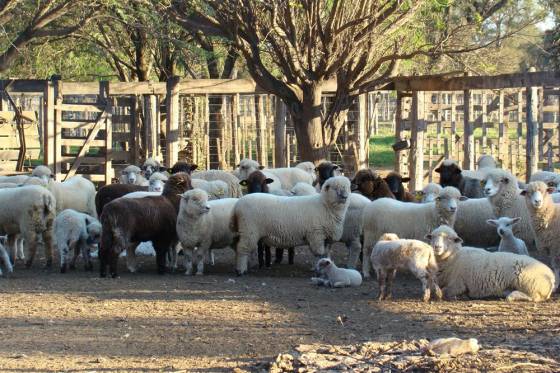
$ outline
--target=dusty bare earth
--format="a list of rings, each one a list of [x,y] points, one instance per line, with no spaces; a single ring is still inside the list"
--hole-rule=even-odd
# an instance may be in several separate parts
[[[217,256],[217,265],[209,268],[205,277],[186,277],[181,274],[156,275],[154,258],[143,258],[140,273],[126,274],[123,259],[120,279],[99,279],[97,272],[87,274],[82,268],[64,275],[42,269],[39,260],[31,270],[24,270],[20,264],[11,278],[0,278],[0,372],[45,372],[74,371],[78,372],[165,371],[209,372],[230,371],[234,368],[253,371],[267,370],[278,354],[293,351],[296,346],[304,344],[353,345],[369,341],[391,345],[400,341],[455,336],[463,338],[476,337],[482,346],[479,357],[471,359],[467,370],[496,369],[496,360],[484,350],[515,351],[519,358],[513,363],[505,361],[503,371],[558,371],[557,357],[560,351],[560,314],[558,298],[542,304],[523,303],[511,304],[504,301],[461,301],[424,304],[419,302],[420,286],[412,277],[397,276],[394,301],[379,303],[372,298],[377,288],[372,280],[357,289],[330,289],[313,287],[310,283],[310,257],[305,253],[296,253],[296,265],[279,264],[272,269],[256,271],[246,277],[238,278],[233,275],[231,262],[232,254]],[[523,356],[531,356],[525,363]]]

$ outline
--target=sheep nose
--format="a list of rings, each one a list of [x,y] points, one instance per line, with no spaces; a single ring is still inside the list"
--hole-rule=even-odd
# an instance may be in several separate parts
[[[455,212],[457,209],[458,208],[454,206],[450,206],[452,207],[449,207],[450,212]]]
[[[499,235],[503,235],[503,230],[501,229],[498,230]]]
[[[485,188],[484,191],[485,194],[488,195],[490,194],[491,190],[490,188]]]

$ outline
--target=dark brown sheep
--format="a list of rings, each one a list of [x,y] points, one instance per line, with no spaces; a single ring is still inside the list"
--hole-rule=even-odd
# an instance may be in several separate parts
[[[100,188],[95,197],[95,201],[97,216],[101,216],[104,206],[110,202],[125,195],[129,193],[140,191],[148,191],[148,186],[142,186],[130,184],[110,184]]]
[[[318,184],[321,187],[327,179],[332,178],[330,177],[338,176],[342,175],[342,169],[337,165],[329,161],[322,161],[315,169],[317,176],[314,186]]]
[[[415,198],[414,195],[406,191],[404,187],[403,183],[406,183],[410,181],[410,177],[402,177],[399,173],[395,171],[391,171],[384,179],[388,185],[390,190],[394,195],[397,200],[405,202],[415,202]]]
[[[108,264],[110,268],[111,277],[118,277],[117,268],[119,254],[126,249],[135,247],[141,242],[152,241],[156,254],[158,273],[163,274],[166,268],[166,255],[169,249],[174,247],[177,243],[176,222],[182,193],[192,188],[190,176],[185,173],[179,173],[171,176],[166,183],[161,196],[152,196],[136,199],[121,198],[108,203],[104,208],[100,219],[102,226],[102,238],[99,250],[100,276],[105,277]],[[131,263],[134,259],[129,250],[126,263]]]
[[[186,162],[182,161],[177,161],[173,166],[173,167],[167,170],[170,174],[175,174],[181,172],[187,173],[187,174],[191,175],[192,172],[197,169],[198,165],[190,164]]]
[[[381,198],[390,198],[395,199],[394,195],[391,191],[386,181],[372,169],[362,169],[356,173],[352,182],[352,190],[358,192],[372,201]]]

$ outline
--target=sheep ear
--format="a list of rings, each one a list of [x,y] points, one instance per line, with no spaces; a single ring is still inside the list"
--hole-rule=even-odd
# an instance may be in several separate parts
[[[404,183],[406,183],[410,181],[410,177],[404,177],[400,180]]]
[[[431,241],[433,237],[434,236],[430,233],[426,234],[424,237],[427,241]]]
[[[465,196],[462,196],[458,199],[461,201],[465,201],[469,200],[469,198]]]
[[[259,166],[258,169],[260,170],[262,170],[266,167],[262,166]]]
[[[548,187],[547,190],[548,193],[550,194],[554,193],[555,189],[554,187]]]
[[[266,178],[268,179],[265,179],[266,184],[270,184],[274,182],[274,180],[270,178]]]
[[[520,193],[520,195],[526,196],[527,194],[527,190],[521,190]]]
[[[497,221],[492,219],[489,219],[485,222],[489,225],[496,227],[498,226]]]
[[[195,165],[191,165],[190,170],[191,172],[197,169],[198,167],[198,165],[194,164]]]
[[[463,240],[459,237],[455,237],[453,241],[456,243],[463,243]]]
[[[462,169],[460,167],[456,167],[455,172],[456,174],[460,174],[462,173]]]
[[[242,180],[238,183],[242,186],[247,186],[248,184],[247,180]]]
[[[441,171],[441,166],[437,167],[434,171],[437,173],[441,173],[442,169]]]
[[[518,223],[521,219],[521,217],[516,217],[512,219],[512,225],[514,225]]]

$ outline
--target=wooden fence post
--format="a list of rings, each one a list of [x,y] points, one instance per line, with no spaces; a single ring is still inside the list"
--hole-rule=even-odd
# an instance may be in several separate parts
[[[167,111],[166,134],[166,152],[165,163],[166,167],[171,167],[178,161],[179,143],[179,97],[178,86],[180,78],[177,76],[172,76],[167,81]]]
[[[464,145],[463,143],[464,149],[463,150],[464,156],[463,169],[474,170],[475,166],[474,151],[474,146],[473,115],[473,105],[472,94],[470,90],[464,90],[464,98],[463,102],[464,114]]]
[[[144,95],[144,116],[145,124],[144,126],[146,147],[145,152],[145,157],[148,158],[150,157],[159,158],[159,137],[158,122],[159,118],[158,109],[158,97],[155,95]]]
[[[100,82],[100,92],[101,94],[100,101],[105,101],[106,109],[107,112],[105,122],[105,130],[106,134],[105,139],[105,168],[104,172],[105,176],[105,184],[107,185],[111,184],[111,181],[114,176],[114,171],[112,165],[112,161],[113,157],[112,152],[112,132],[113,128],[112,123],[112,116],[114,104],[113,99],[109,96],[110,92],[109,87],[110,82]]]
[[[256,143],[257,151],[257,160],[259,164],[263,166],[268,167],[268,161],[266,143],[266,127],[265,104],[265,100],[266,96],[262,95],[256,95],[255,98],[256,125],[256,131],[257,139]]]
[[[354,129],[355,145],[355,163],[354,167],[356,172],[361,169],[368,167],[369,140],[367,134],[368,133],[367,114],[368,110],[367,106],[367,94],[358,95],[358,113],[357,128]]]
[[[274,128],[275,150],[274,159],[275,157],[275,164],[277,168],[288,167],[286,155],[286,149],[287,145],[286,136],[286,119],[287,109],[285,104],[280,98],[276,96],[275,99],[275,111]]]
[[[43,128],[43,163],[51,169],[54,169],[55,165],[55,101],[55,81],[61,78],[57,76],[53,76],[50,80],[45,80],[45,87],[43,99],[44,110],[43,119],[44,117]]]
[[[232,98],[232,143],[234,155],[234,169],[240,162],[239,139],[240,130],[239,129],[240,122],[239,109],[239,94],[235,94]]]
[[[412,104],[411,143],[409,169],[410,182],[409,183],[409,190],[413,191],[422,189],[423,185],[424,171],[423,172],[424,152],[424,134],[425,130],[424,101],[424,92],[413,91]]]
[[[61,126],[62,118],[62,106],[63,102],[62,83],[59,77],[58,79],[53,80],[54,88],[55,109],[54,122],[54,152],[55,156],[54,161],[54,170],[55,180],[62,181],[62,165],[61,161],[62,153],[61,143],[62,137],[62,130]]]
[[[527,128],[526,151],[526,181],[528,182],[532,174],[537,171],[538,167],[538,121],[537,117],[538,113],[538,87],[526,87],[526,116]]]
[[[397,142],[402,140],[404,135],[403,114],[403,96],[401,91],[397,91],[396,107],[395,120],[395,141]],[[404,156],[403,151],[396,151],[395,154],[395,162],[394,169],[402,175],[404,172]]]
[[[507,162],[505,162],[504,156],[506,152],[505,149],[505,137],[508,135],[505,127],[504,116],[504,93],[501,89],[499,93],[498,118],[498,124],[499,128],[498,131],[498,160],[502,162],[502,166],[505,168]]]
[[[451,159],[455,156],[456,143],[456,126],[457,116],[456,112],[457,98],[456,93],[452,91],[451,96],[451,126],[450,131],[449,154],[448,158]]]

